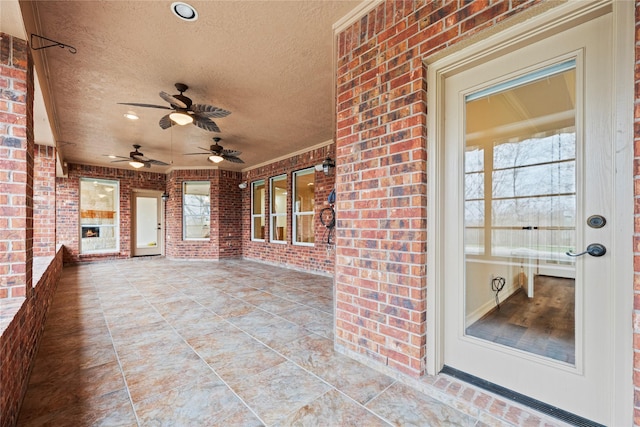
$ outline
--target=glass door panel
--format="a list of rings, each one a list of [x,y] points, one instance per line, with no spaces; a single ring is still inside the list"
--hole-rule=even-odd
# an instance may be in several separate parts
[[[162,217],[160,207],[162,206],[160,195],[156,194],[139,192],[134,192],[134,196],[133,200],[134,204],[133,241],[133,255],[138,256],[161,255],[163,246],[163,234]]]
[[[136,208],[136,248],[144,248],[157,247],[158,245],[157,233],[158,223],[157,215],[158,207],[157,198],[145,197],[137,197],[136,200],[137,205]]]
[[[575,261],[565,254],[576,246],[576,125],[575,117],[576,80],[575,61],[572,59],[465,96],[464,209],[465,281],[465,330],[467,335],[570,364],[575,364]]]

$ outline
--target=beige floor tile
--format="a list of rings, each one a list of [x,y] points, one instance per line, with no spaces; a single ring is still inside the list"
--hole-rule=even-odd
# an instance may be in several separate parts
[[[258,340],[270,347],[282,353],[288,346],[290,342],[310,334],[309,331],[298,325],[281,318],[277,318],[274,322],[267,325],[259,326],[253,329],[246,331]]]
[[[67,427],[92,426],[110,426],[127,427],[139,426],[126,390],[122,389],[106,395],[93,397],[57,411],[47,412],[39,415],[23,410],[18,421],[17,427],[39,427],[44,426]]]
[[[222,421],[238,413],[250,411],[236,395],[219,379],[213,378],[208,380],[198,381],[186,386],[165,391],[137,403],[135,407],[141,425],[170,426],[200,426],[221,425]]]
[[[258,427],[313,426],[324,427],[410,425],[474,426],[479,421],[333,350],[333,279],[249,261],[190,262],[172,261],[157,257],[66,267],[50,312],[19,420],[18,426],[185,426]],[[500,421],[485,412],[479,418],[486,425],[500,425]],[[427,389],[429,379],[422,380]]]
[[[371,410],[390,422],[394,425],[402,426],[417,425],[439,425],[451,427],[458,426],[470,427],[475,426],[476,420],[439,401],[418,392],[414,389],[399,383],[396,383],[366,405]]]
[[[277,423],[274,427],[305,426],[310,426],[359,427],[363,426],[370,427],[378,427],[391,426],[391,424],[385,421],[363,407],[357,404],[335,390],[331,390],[310,403],[304,406]]]
[[[298,365],[308,370],[358,402],[364,404],[377,396],[390,386],[395,380],[334,351],[332,341],[317,335],[309,335],[289,343],[287,347],[282,350],[284,355]]]
[[[29,391],[26,395],[21,410],[31,417],[37,417],[53,412],[64,410],[75,405],[80,405],[84,402],[98,396],[108,395],[119,390],[125,390],[125,384],[119,366],[114,362],[79,370],[62,376],[60,372],[53,372],[52,376],[43,381],[35,383],[30,383]]]
[[[255,412],[267,425],[271,425],[281,420],[288,414],[296,411],[308,404],[332,388],[317,378],[290,362],[286,362],[248,378],[236,387],[236,392]]]

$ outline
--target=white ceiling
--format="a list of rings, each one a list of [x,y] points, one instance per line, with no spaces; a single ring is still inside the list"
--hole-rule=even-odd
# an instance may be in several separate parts
[[[165,172],[172,168],[209,168],[208,156],[183,156],[188,152],[197,152],[199,147],[210,147],[213,136],[222,138],[220,145],[227,149],[240,151],[245,164],[220,162],[220,168],[230,170],[247,169],[296,152],[331,142],[335,134],[333,25],[354,10],[363,8],[361,1],[275,1],[189,1],[200,15],[195,22],[184,22],[171,13],[171,1],[19,1],[26,34],[35,33],[74,47],[76,54],[58,46],[33,51],[54,139],[64,162],[128,168],[127,162],[113,164],[107,155],[128,156],[133,144],[139,144],[145,156],[170,163],[170,167],[152,166],[150,171]],[[117,104],[123,102],[167,105],[159,96],[160,90],[176,95],[175,82],[187,83],[189,90],[184,93],[196,103],[213,105],[231,111],[229,116],[215,120],[222,133],[208,132],[193,125],[175,126],[163,131],[157,123],[168,111],[162,109],[133,107]],[[10,1],[2,0],[2,32],[15,18],[5,12]],[[123,116],[131,110],[141,118],[132,122]],[[35,40],[32,47],[42,46]],[[36,142],[41,137],[36,129]]]

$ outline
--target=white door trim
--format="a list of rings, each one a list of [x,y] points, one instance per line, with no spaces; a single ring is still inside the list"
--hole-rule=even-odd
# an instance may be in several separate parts
[[[635,11],[633,2],[621,1],[569,1],[527,19],[462,49],[426,62],[428,86],[427,118],[429,163],[428,168],[428,196],[427,313],[427,373],[434,376],[442,369],[444,362],[444,339],[443,316],[444,312],[443,283],[443,234],[441,223],[444,217],[442,179],[444,157],[442,145],[444,126],[442,89],[446,76],[473,66],[478,63],[577,25],[609,12],[613,12],[615,90],[612,94],[614,110],[612,125],[615,142],[615,226],[612,249],[616,254],[616,263],[611,284],[613,295],[612,319],[615,364],[601,369],[611,369],[613,425],[631,425],[633,421],[633,327],[632,323],[633,305],[633,253],[630,240],[634,230],[633,160],[634,54]]]
[[[161,198],[162,193],[164,192],[155,190],[132,189],[131,196],[131,225],[130,229],[131,252],[131,256],[145,256],[144,249],[142,251],[137,248],[137,239],[136,235],[137,231],[137,224],[136,215],[137,217],[136,198],[139,196],[157,198],[159,214],[158,219],[161,229],[159,233],[158,246],[159,254],[152,254],[155,255],[164,255],[165,251],[164,247],[165,233],[165,224],[164,203]]]

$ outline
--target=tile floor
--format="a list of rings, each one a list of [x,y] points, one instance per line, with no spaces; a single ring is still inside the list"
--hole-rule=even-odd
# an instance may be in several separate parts
[[[467,415],[454,400],[446,403],[333,350],[332,279],[244,260],[212,262],[172,261],[160,258],[149,258],[66,267],[53,302],[19,419],[18,426],[359,426],[462,426],[511,425],[491,417],[490,411]],[[532,425],[563,425],[535,414],[529,416]]]

